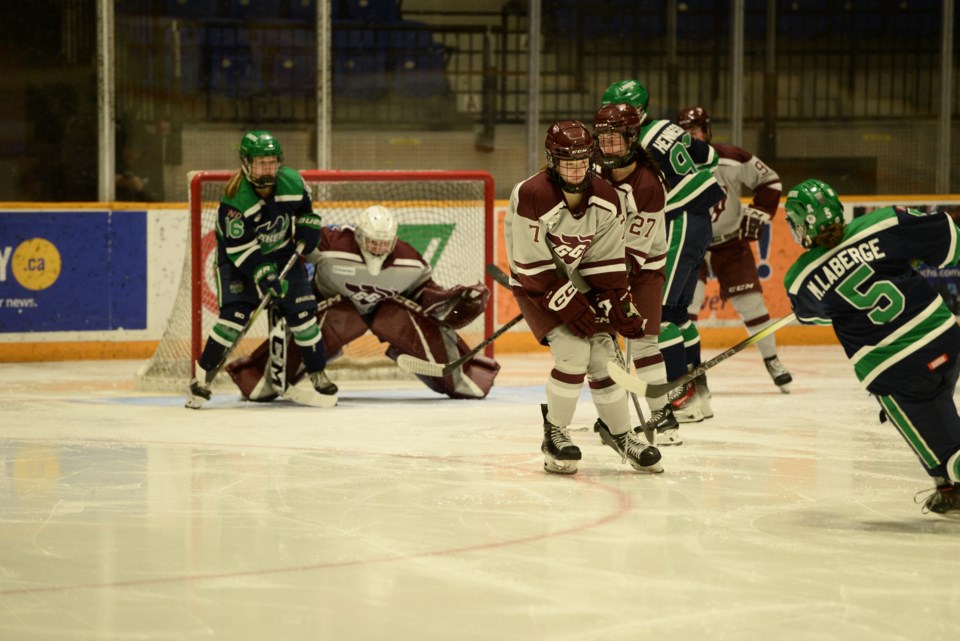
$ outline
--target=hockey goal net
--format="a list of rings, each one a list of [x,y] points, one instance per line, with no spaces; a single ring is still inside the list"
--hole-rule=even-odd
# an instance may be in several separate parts
[[[435,281],[444,286],[484,282],[492,290],[493,284],[485,272],[485,265],[494,261],[493,179],[488,173],[473,171],[312,171],[300,171],[311,192],[314,208],[326,225],[353,225],[361,211],[375,203],[392,208],[399,222],[398,236],[416,248],[433,268]],[[216,249],[215,226],[219,202],[233,171],[204,171],[191,173],[189,194],[190,228],[179,290],[169,319],[155,353],[137,375],[141,389],[168,390],[183,389],[192,375],[192,364],[199,356],[207,336],[219,313],[214,278]],[[384,355],[387,346],[369,332],[345,348],[343,356],[330,364],[331,378],[389,378],[404,374]],[[477,344],[493,331],[493,296],[485,314],[458,332],[470,346]],[[241,344],[235,348],[231,360],[253,351],[267,336],[266,318],[258,318]]]

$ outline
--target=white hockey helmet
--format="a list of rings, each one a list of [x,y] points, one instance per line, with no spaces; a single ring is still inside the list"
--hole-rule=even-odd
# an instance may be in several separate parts
[[[378,275],[383,263],[396,246],[398,225],[395,216],[388,208],[378,205],[374,205],[361,212],[356,225],[356,239],[371,275]]]

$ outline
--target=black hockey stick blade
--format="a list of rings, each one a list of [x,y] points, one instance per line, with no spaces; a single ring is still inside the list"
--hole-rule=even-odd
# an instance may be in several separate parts
[[[510,287],[508,275],[501,270],[497,265],[491,263],[486,266],[486,273],[497,283],[507,288]]]
[[[432,377],[443,377],[461,367],[503,334],[523,319],[522,314],[518,314],[483,341],[461,357],[448,363],[439,363],[428,361],[406,354],[400,355],[397,359],[397,365],[407,371],[415,374]]]
[[[607,366],[608,372],[612,379],[628,391],[650,398],[654,398],[662,396],[671,390],[692,380],[746,348],[792,323],[796,320],[795,314],[791,313],[698,366],[686,374],[666,383],[658,384],[649,384],[623,370],[613,361],[608,362]]]

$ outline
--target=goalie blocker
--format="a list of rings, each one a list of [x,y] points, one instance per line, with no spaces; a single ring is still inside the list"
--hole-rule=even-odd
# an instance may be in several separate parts
[[[342,355],[342,348],[369,330],[382,341],[390,344],[386,355],[395,361],[401,353],[440,363],[451,362],[469,353],[470,349],[454,329],[465,326],[482,312],[483,308],[470,287],[458,287],[448,290],[436,290],[429,296],[424,292],[423,301],[429,303],[430,315],[418,303],[399,297],[382,301],[369,316],[361,316],[350,302],[338,296],[319,303],[317,317],[329,362]],[[483,399],[492,387],[500,367],[495,360],[477,354],[461,367],[442,377],[416,376],[432,390],[456,399]],[[227,371],[245,398],[254,401],[270,401],[278,396],[269,380],[269,345],[263,342],[251,355],[236,360],[227,367]],[[305,375],[299,355],[295,350],[289,350],[287,358],[286,374],[289,387]]]

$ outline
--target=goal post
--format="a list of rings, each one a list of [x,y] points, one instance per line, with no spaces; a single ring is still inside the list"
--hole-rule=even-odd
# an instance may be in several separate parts
[[[399,222],[398,237],[415,247],[432,267],[434,281],[443,286],[483,282],[492,290],[494,286],[484,267],[495,260],[494,184],[491,174],[480,171],[368,171],[308,170],[300,172],[311,194],[312,202],[324,225],[353,225],[362,211],[375,203],[393,209]],[[196,171],[189,175],[189,232],[180,284],[171,313],[156,351],[137,376],[141,389],[179,390],[189,382],[193,362],[198,358],[218,312],[214,275],[216,250],[215,223],[224,187],[235,171]],[[389,378],[408,377],[385,356],[386,345],[368,332],[345,348],[343,356],[330,362],[332,377]],[[494,296],[483,315],[458,332],[470,346],[478,344],[494,330]],[[267,337],[266,323],[260,318],[234,353],[234,359],[250,352]],[[492,357],[492,344],[485,353]]]

